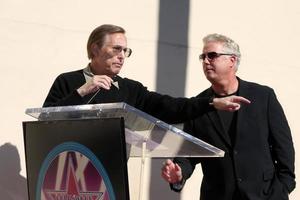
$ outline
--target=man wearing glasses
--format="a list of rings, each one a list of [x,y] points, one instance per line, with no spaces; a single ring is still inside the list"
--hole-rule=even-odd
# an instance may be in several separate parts
[[[162,169],[162,176],[170,185],[172,190],[179,191],[183,188],[185,182],[192,174],[196,164],[201,163],[203,175],[201,187],[201,200],[288,200],[288,195],[295,187],[294,160],[294,150],[293,143],[289,126],[283,110],[275,95],[273,89],[259,84],[245,81],[236,76],[236,72],[238,68],[241,56],[238,44],[228,37],[218,34],[210,34],[203,39],[204,44],[203,52],[200,56],[205,76],[211,82],[212,86],[199,94],[198,97],[210,96],[223,97],[227,97],[233,95],[240,95],[251,100],[251,105],[242,107],[237,112],[231,112],[216,110],[210,110],[196,119],[185,123],[184,128],[185,131],[225,151],[225,156],[222,158],[176,158],[172,161],[167,159]]]
[[[233,111],[240,109],[240,103],[250,103],[246,98],[236,96],[221,98],[213,98],[209,96],[201,98],[174,98],[167,95],[163,95],[149,91],[139,82],[118,76],[126,57],[130,56],[132,51],[127,45],[127,40],[125,35],[125,31],[122,27],[106,24],[96,28],[90,35],[87,45],[88,58],[91,60],[87,67],[83,69],[71,72],[64,73],[58,76],[53,84],[43,105],[44,107],[103,103],[124,102],[169,123],[179,123],[197,116],[206,111],[214,108]]]

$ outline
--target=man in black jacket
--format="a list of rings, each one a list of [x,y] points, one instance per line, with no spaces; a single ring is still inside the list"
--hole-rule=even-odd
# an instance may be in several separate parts
[[[185,123],[184,128],[185,131],[225,151],[225,156],[222,158],[175,158],[174,161],[167,160],[162,169],[162,177],[171,184],[171,189],[177,191],[181,190],[185,182],[192,174],[196,164],[201,163],[203,174],[200,199],[203,200],[287,200],[290,192],[295,188],[294,159],[295,156],[292,138],[289,126],[283,110],[275,95],[274,91],[269,87],[242,80],[235,75],[238,67],[241,55],[239,50],[239,46],[231,39],[225,36],[217,34],[212,34],[207,36],[203,40],[204,43],[203,52],[200,56],[203,66],[203,70],[206,77],[211,83],[211,87],[199,94],[198,97],[209,96],[224,97],[234,95],[240,95],[251,100],[251,105],[241,107],[238,111],[234,112],[221,111],[217,110],[210,110],[196,119]]]
[[[194,118],[202,113],[215,108],[223,110],[234,111],[240,109],[240,103],[250,103],[246,98],[236,96],[221,98],[214,98],[210,96],[198,98],[174,98],[167,95],[163,95],[149,91],[139,82],[118,76],[126,57],[130,56],[132,51],[127,45],[127,40],[125,34],[125,30],[121,27],[107,24],[97,27],[90,35],[87,45],[88,56],[91,61],[85,69],[64,73],[58,76],[53,84],[43,105],[44,107],[57,106],[104,103],[124,102],[160,119],[169,123],[177,123]]]

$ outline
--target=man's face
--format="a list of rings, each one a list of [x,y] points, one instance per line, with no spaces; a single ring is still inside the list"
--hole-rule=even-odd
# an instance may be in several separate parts
[[[125,55],[124,51],[127,47],[127,41],[126,36],[122,33],[112,33],[114,34],[109,34],[105,36],[104,42],[102,47],[100,47],[96,44],[92,46],[92,49],[94,56],[92,59],[92,65],[91,63],[93,73],[99,75],[104,75],[113,76],[117,75],[120,71],[124,63]]]
[[[223,44],[219,42],[209,42],[204,45],[203,50],[203,54],[206,54],[204,59],[202,60],[203,70],[206,77],[210,82],[215,83],[220,82],[226,79],[228,79],[233,75],[235,74],[235,65],[236,59],[234,56],[230,55],[220,55],[216,56],[213,58],[209,58],[209,56],[207,56],[207,53],[213,52],[220,53],[229,53],[225,51],[224,52]]]

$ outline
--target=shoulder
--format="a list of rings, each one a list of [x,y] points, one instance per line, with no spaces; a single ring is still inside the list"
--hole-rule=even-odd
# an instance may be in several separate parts
[[[199,97],[197,98],[201,97],[209,97],[213,95],[213,92],[211,88],[208,88],[204,90],[195,97]]]
[[[57,82],[62,82],[60,81],[67,82],[80,82],[80,83],[85,80],[84,79],[83,70],[75,70],[77,71],[73,71],[62,73],[61,74],[57,76],[56,81]]]
[[[122,78],[119,76],[117,76],[118,83],[119,81],[123,86],[131,88],[135,88],[135,89],[139,88],[143,88],[146,89],[146,88],[143,84],[138,81],[127,78]]]
[[[80,70],[73,71],[61,73],[62,74],[58,75],[58,78],[67,78],[80,77],[82,76],[83,78],[83,71],[82,69]]]
[[[240,79],[239,78],[240,85],[240,89],[242,89],[253,90],[257,92],[263,92],[265,93],[274,92],[273,88],[272,88],[269,86],[261,84],[255,82],[247,81]]]
[[[85,83],[85,79],[83,74],[83,70],[75,70],[77,71],[73,71],[62,73],[56,77],[55,81],[54,81],[53,85],[59,87],[64,87],[66,86],[72,88],[78,87]]]
[[[126,78],[121,78],[125,83],[135,85],[141,85],[143,84],[138,81],[131,79],[124,77]]]

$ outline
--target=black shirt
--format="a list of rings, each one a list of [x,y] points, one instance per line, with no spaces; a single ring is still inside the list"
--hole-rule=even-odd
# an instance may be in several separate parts
[[[225,131],[229,136],[231,140],[231,142],[234,146],[236,134],[236,125],[237,113],[236,111],[234,112],[219,110],[217,112],[219,116],[222,123],[223,127]],[[216,97],[225,97],[234,95],[238,95],[238,91],[231,94],[222,96],[222,95],[215,94]]]

